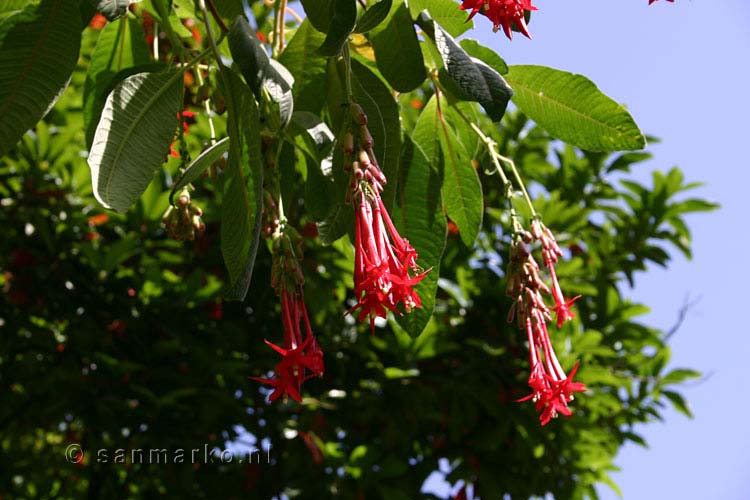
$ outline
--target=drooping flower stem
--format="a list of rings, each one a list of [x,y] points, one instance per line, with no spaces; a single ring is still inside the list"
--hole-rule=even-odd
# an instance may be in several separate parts
[[[472,121],[456,106],[455,110],[477,135],[484,144],[489,154],[495,170],[487,173],[497,173],[500,177],[505,190],[505,193],[509,200],[513,197],[513,185],[503,169],[503,165],[510,169],[514,179],[524,198],[533,219],[539,218],[523,181],[513,160],[504,156],[499,153],[497,142],[485,134],[477,124]],[[510,209],[514,214],[515,212],[511,202]],[[436,86],[436,96],[440,92]]]
[[[263,142],[266,176],[266,184],[264,188],[263,219],[263,233],[269,242],[269,248],[272,254],[271,285],[279,297],[283,330],[283,341],[281,347],[266,340],[266,344],[283,357],[274,369],[275,378],[249,377],[274,388],[269,398],[272,402],[281,397],[289,397],[301,403],[301,384],[313,376],[322,376],[324,370],[323,353],[313,333],[306,308],[303,289],[305,280],[300,262],[302,258],[302,237],[287,221],[283,208],[283,199],[281,195],[278,164],[282,142],[274,137],[264,137]]]
[[[503,164],[510,166],[515,174],[514,177],[520,184],[521,191],[533,217],[537,217],[536,211],[525,187],[516,171],[514,162],[510,159],[503,156],[499,153],[497,142],[485,134],[478,125],[471,120],[456,106],[454,109],[467,125],[468,124],[485,146],[489,154],[493,166],[492,170],[486,171],[487,175],[496,174],[500,177],[505,196],[508,201],[508,208],[513,226],[513,230],[514,234],[519,235],[525,232],[520,221],[520,217],[514,207],[512,200],[515,195],[513,184],[506,174],[504,169]],[[440,90],[436,82],[435,91],[439,104]]]
[[[510,322],[516,317],[520,328],[527,333],[531,372],[527,382],[533,393],[519,401],[530,399],[535,402],[537,410],[541,412],[540,419],[543,426],[559,414],[571,415],[568,404],[573,398],[573,393],[585,391],[585,385],[571,381],[579,365],[575,365],[570,375],[566,374],[555,353],[547,326],[552,319],[552,311],[545,303],[544,297],[551,295],[556,303],[554,308],[558,327],[574,316],[569,307],[578,297],[566,301],[559,284],[554,266],[562,253],[552,233],[541,221],[513,160],[500,154],[497,142],[488,136],[459,109],[454,109],[477,135],[487,148],[493,167],[489,174],[497,173],[501,180],[507,198],[513,226],[513,232],[506,276],[506,294],[514,301],[508,316]],[[514,194],[513,184],[505,171],[506,167],[510,171],[529,209],[531,216],[531,232],[524,228],[512,202]],[[534,240],[541,244],[543,260],[551,279],[551,288],[541,279],[539,266],[528,248]],[[440,102],[439,87],[436,86],[436,96]]]

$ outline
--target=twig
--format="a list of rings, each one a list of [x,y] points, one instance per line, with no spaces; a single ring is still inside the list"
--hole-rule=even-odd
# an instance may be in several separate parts
[[[212,0],[205,0],[206,5],[211,12],[212,16],[223,33],[227,33],[230,31],[225,24],[214,4]]]

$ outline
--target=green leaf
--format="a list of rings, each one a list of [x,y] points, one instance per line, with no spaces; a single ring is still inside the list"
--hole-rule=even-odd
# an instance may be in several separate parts
[[[481,60],[470,56],[457,44],[453,38],[438,25],[434,23],[434,42],[441,56],[444,66],[439,72],[440,81],[457,99],[479,102],[493,121],[500,121],[514,92],[499,73]]]
[[[468,246],[472,246],[480,230],[484,211],[482,188],[478,175],[471,162],[471,158],[456,133],[445,118],[437,112],[437,129],[435,133],[438,138],[443,158],[443,181],[442,188],[443,198],[448,216],[459,228],[462,241]],[[447,110],[448,104],[442,96],[439,105]]]
[[[331,6],[330,23],[326,39],[319,49],[319,54],[331,57],[336,56],[340,53],[344,45],[353,31],[356,23],[357,9],[357,4],[356,0],[331,0]]]
[[[307,177],[305,187],[305,207],[309,212],[310,216],[316,221],[324,221],[332,210],[332,206],[337,205],[342,205],[335,198],[336,189],[334,177],[332,170],[332,162],[328,159],[321,161],[315,160],[306,155]],[[325,238],[320,238],[328,244],[332,243],[331,239]],[[350,212],[352,207],[343,207]],[[341,235],[348,230],[345,226]]]
[[[315,29],[323,33],[327,33],[331,20],[330,16],[333,0],[301,0],[307,18]]]
[[[140,73],[129,77],[118,84],[106,100],[96,132],[88,159],[88,163],[91,170],[94,195],[103,206],[122,212],[126,211],[143,192],[151,181],[156,170],[163,162],[177,124],[177,114],[181,109],[183,97],[183,80],[181,71],[166,71],[158,73]]]
[[[221,16],[225,19],[234,20],[237,16],[244,15],[244,12],[242,2],[238,0],[212,0],[214,5]]]
[[[138,0],[94,0],[96,10],[107,18],[108,21],[113,21],[123,16],[127,13],[129,6]]]
[[[364,12],[364,13],[357,22],[354,31],[357,33],[365,33],[370,31],[376,27],[387,18],[392,6],[392,0],[380,0]]]
[[[260,238],[263,174],[261,156],[260,118],[256,102],[248,88],[233,71],[222,68],[224,79],[228,113],[227,127],[230,143],[229,153],[223,189],[223,195],[221,211],[221,247],[231,284],[225,296],[229,300],[244,300],[249,287]]]
[[[325,100],[320,97],[326,93],[326,58],[317,53],[317,49],[323,43],[324,35],[314,29],[308,18],[299,27],[278,60],[291,72],[296,82],[292,89],[296,109],[307,111],[318,114],[322,108]]]
[[[32,7],[39,3],[38,1],[26,0],[4,0],[0,6],[0,31],[2,31],[2,24],[4,20],[23,11],[28,7],[29,7],[30,12]],[[0,33],[0,40],[2,39],[2,35]]]
[[[671,391],[666,390],[661,393],[671,402],[675,409],[689,418],[693,418],[693,414],[683,396],[678,393]]]
[[[521,111],[555,137],[568,143],[592,151],[610,151],[642,149],[646,144],[645,137],[625,108],[605,95],[586,77],[542,66],[510,66],[507,78],[515,91],[514,102]]]
[[[397,323],[413,337],[417,337],[426,327],[434,309],[442,256],[446,242],[447,221],[442,208],[440,177],[437,162],[439,151],[433,151],[432,159],[428,157],[419,145],[407,138],[404,144],[400,165],[396,206],[393,219],[402,236],[406,238],[418,252],[418,265],[429,271],[415,288],[422,302],[421,306],[402,316],[396,316]],[[414,137],[423,141],[430,141],[429,135],[434,134],[436,115],[434,106],[428,106],[422,113],[414,131]]]
[[[27,130],[36,124],[54,104],[67,86],[77,61],[80,42],[80,13],[77,2],[66,0],[45,0],[37,6],[32,5],[23,11],[6,19],[1,26],[5,35],[0,46],[0,144],[0,157],[14,146]]]
[[[170,198],[189,184],[199,178],[202,173],[229,151],[229,137],[220,140],[205,150],[189,164],[184,173],[174,185],[171,193]]]
[[[294,112],[288,131],[291,142],[295,143],[311,158],[321,163],[330,153],[334,142],[334,136],[328,127],[317,115],[307,112]],[[299,142],[294,140],[299,138]]]
[[[504,60],[496,53],[490,49],[480,44],[476,41],[472,39],[464,39],[460,41],[460,46],[472,57],[479,59],[495,70],[499,74],[504,75],[508,73],[508,67]]]
[[[398,0],[392,13],[386,22],[371,33],[370,39],[374,49],[378,69],[393,88],[400,92],[409,92],[420,86],[424,81],[427,75],[424,67],[424,62],[414,26],[407,8],[402,0]]]
[[[689,379],[699,378],[701,377],[701,373],[695,370],[689,369],[674,369],[665,375],[660,381],[660,386],[679,383]]]
[[[354,227],[354,214],[352,207],[341,202],[335,204],[332,210],[325,219],[317,224],[318,234],[320,241],[325,245],[329,245],[343,236]]]
[[[114,85],[115,76],[125,69],[150,63],[150,55],[140,23],[135,18],[123,18],[117,22],[109,23],[101,30],[96,47],[92,55],[83,90],[83,112],[87,146],[90,147],[102,109],[108,93]]]
[[[270,58],[252,28],[244,17],[238,16],[233,23],[229,33],[228,40],[231,53],[247,84],[259,100],[266,95],[277,104],[281,127],[285,127],[291,118],[294,106],[292,87],[294,83],[294,76],[279,62]]]
[[[426,9],[432,19],[446,30],[452,37],[457,37],[470,29],[474,27],[473,21],[468,20],[468,13],[460,9],[460,5],[456,2],[452,0],[410,0],[408,3],[412,18],[416,19],[422,11]]]

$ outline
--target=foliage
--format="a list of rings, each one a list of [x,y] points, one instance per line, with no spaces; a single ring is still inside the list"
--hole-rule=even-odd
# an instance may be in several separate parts
[[[715,205],[683,194],[693,188],[676,168],[654,172],[651,185],[637,183],[629,173],[648,158],[643,135],[628,112],[583,76],[538,66],[508,66],[498,54],[470,39],[455,40],[472,26],[455,1],[390,1],[302,0],[308,20],[279,22],[274,8],[257,1],[244,13],[231,1],[146,0],[140,3],[44,0],[0,7],[0,192],[0,221],[5,229],[0,262],[0,498],[151,498],[157,495],[196,498],[418,498],[424,480],[444,458],[451,464],[450,481],[472,483],[478,498],[596,497],[595,484],[608,482],[615,453],[628,440],[645,446],[637,425],[659,419],[667,402],[689,416],[689,407],[675,387],[698,373],[670,367],[666,333],[638,322],[648,307],[624,299],[625,290],[649,264],[667,265],[675,249],[690,258],[690,234],[684,216]],[[513,159],[531,192],[536,213],[556,232],[566,254],[556,270],[563,288],[578,299],[575,318],[551,334],[562,365],[581,364],[577,376],[589,389],[571,404],[575,416],[540,426],[532,404],[515,402],[527,394],[528,358],[525,333],[506,320],[513,301],[506,295],[506,271],[517,220],[531,221],[530,207],[501,180],[498,159]],[[343,313],[352,306],[354,215],[348,200],[346,137],[352,128],[352,108],[366,114],[373,153],[388,180],[381,196],[399,230],[419,252],[418,266],[429,271],[415,286],[422,307],[378,321],[374,334]],[[277,258],[287,236],[300,260],[311,323],[325,354],[325,377],[305,382],[302,401],[265,402],[270,390],[246,377],[270,372],[279,356],[261,342],[282,338]],[[200,450],[198,460],[139,463],[130,452],[136,450]],[[266,447],[267,454],[234,454],[230,463],[218,463],[219,452],[246,432],[254,436],[244,449]],[[191,205],[187,226],[162,227],[162,214],[179,212],[184,195]],[[91,21],[95,6],[111,21],[104,28]],[[71,444],[81,444],[84,457],[69,454]],[[117,449],[126,450],[127,463],[115,462]]]

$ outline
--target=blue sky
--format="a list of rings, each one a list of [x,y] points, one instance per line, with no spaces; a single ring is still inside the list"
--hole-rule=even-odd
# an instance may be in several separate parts
[[[635,300],[648,304],[654,311],[642,320],[665,330],[673,324],[686,297],[699,300],[672,341],[672,367],[695,367],[708,376],[684,389],[696,419],[690,420],[671,410],[666,412],[666,422],[643,426],[640,430],[650,444],[650,449],[627,445],[615,460],[623,471],[613,475],[627,499],[649,500],[666,498],[728,500],[750,498],[750,428],[744,420],[750,412],[750,369],[750,342],[743,312],[750,302],[745,296],[750,280],[745,252],[750,242],[743,210],[750,180],[746,146],[750,141],[750,3],[746,0],[661,0],[649,7],[647,0],[534,0],[538,9],[530,25],[533,41],[516,35],[511,43],[499,34],[493,34],[486,19],[477,19],[475,31],[469,34],[500,53],[509,64],[541,64],[587,75],[607,94],[627,106],[643,130],[664,140],[648,148],[656,155],[635,174],[642,180],[650,179],[650,170],[680,166],[688,181],[703,181],[707,185],[694,193],[723,205],[720,211],[690,216],[687,221],[693,232],[694,258],[691,262],[678,256],[669,269],[654,268],[638,276],[635,289],[629,293]],[[603,486],[602,499],[619,498]]]

